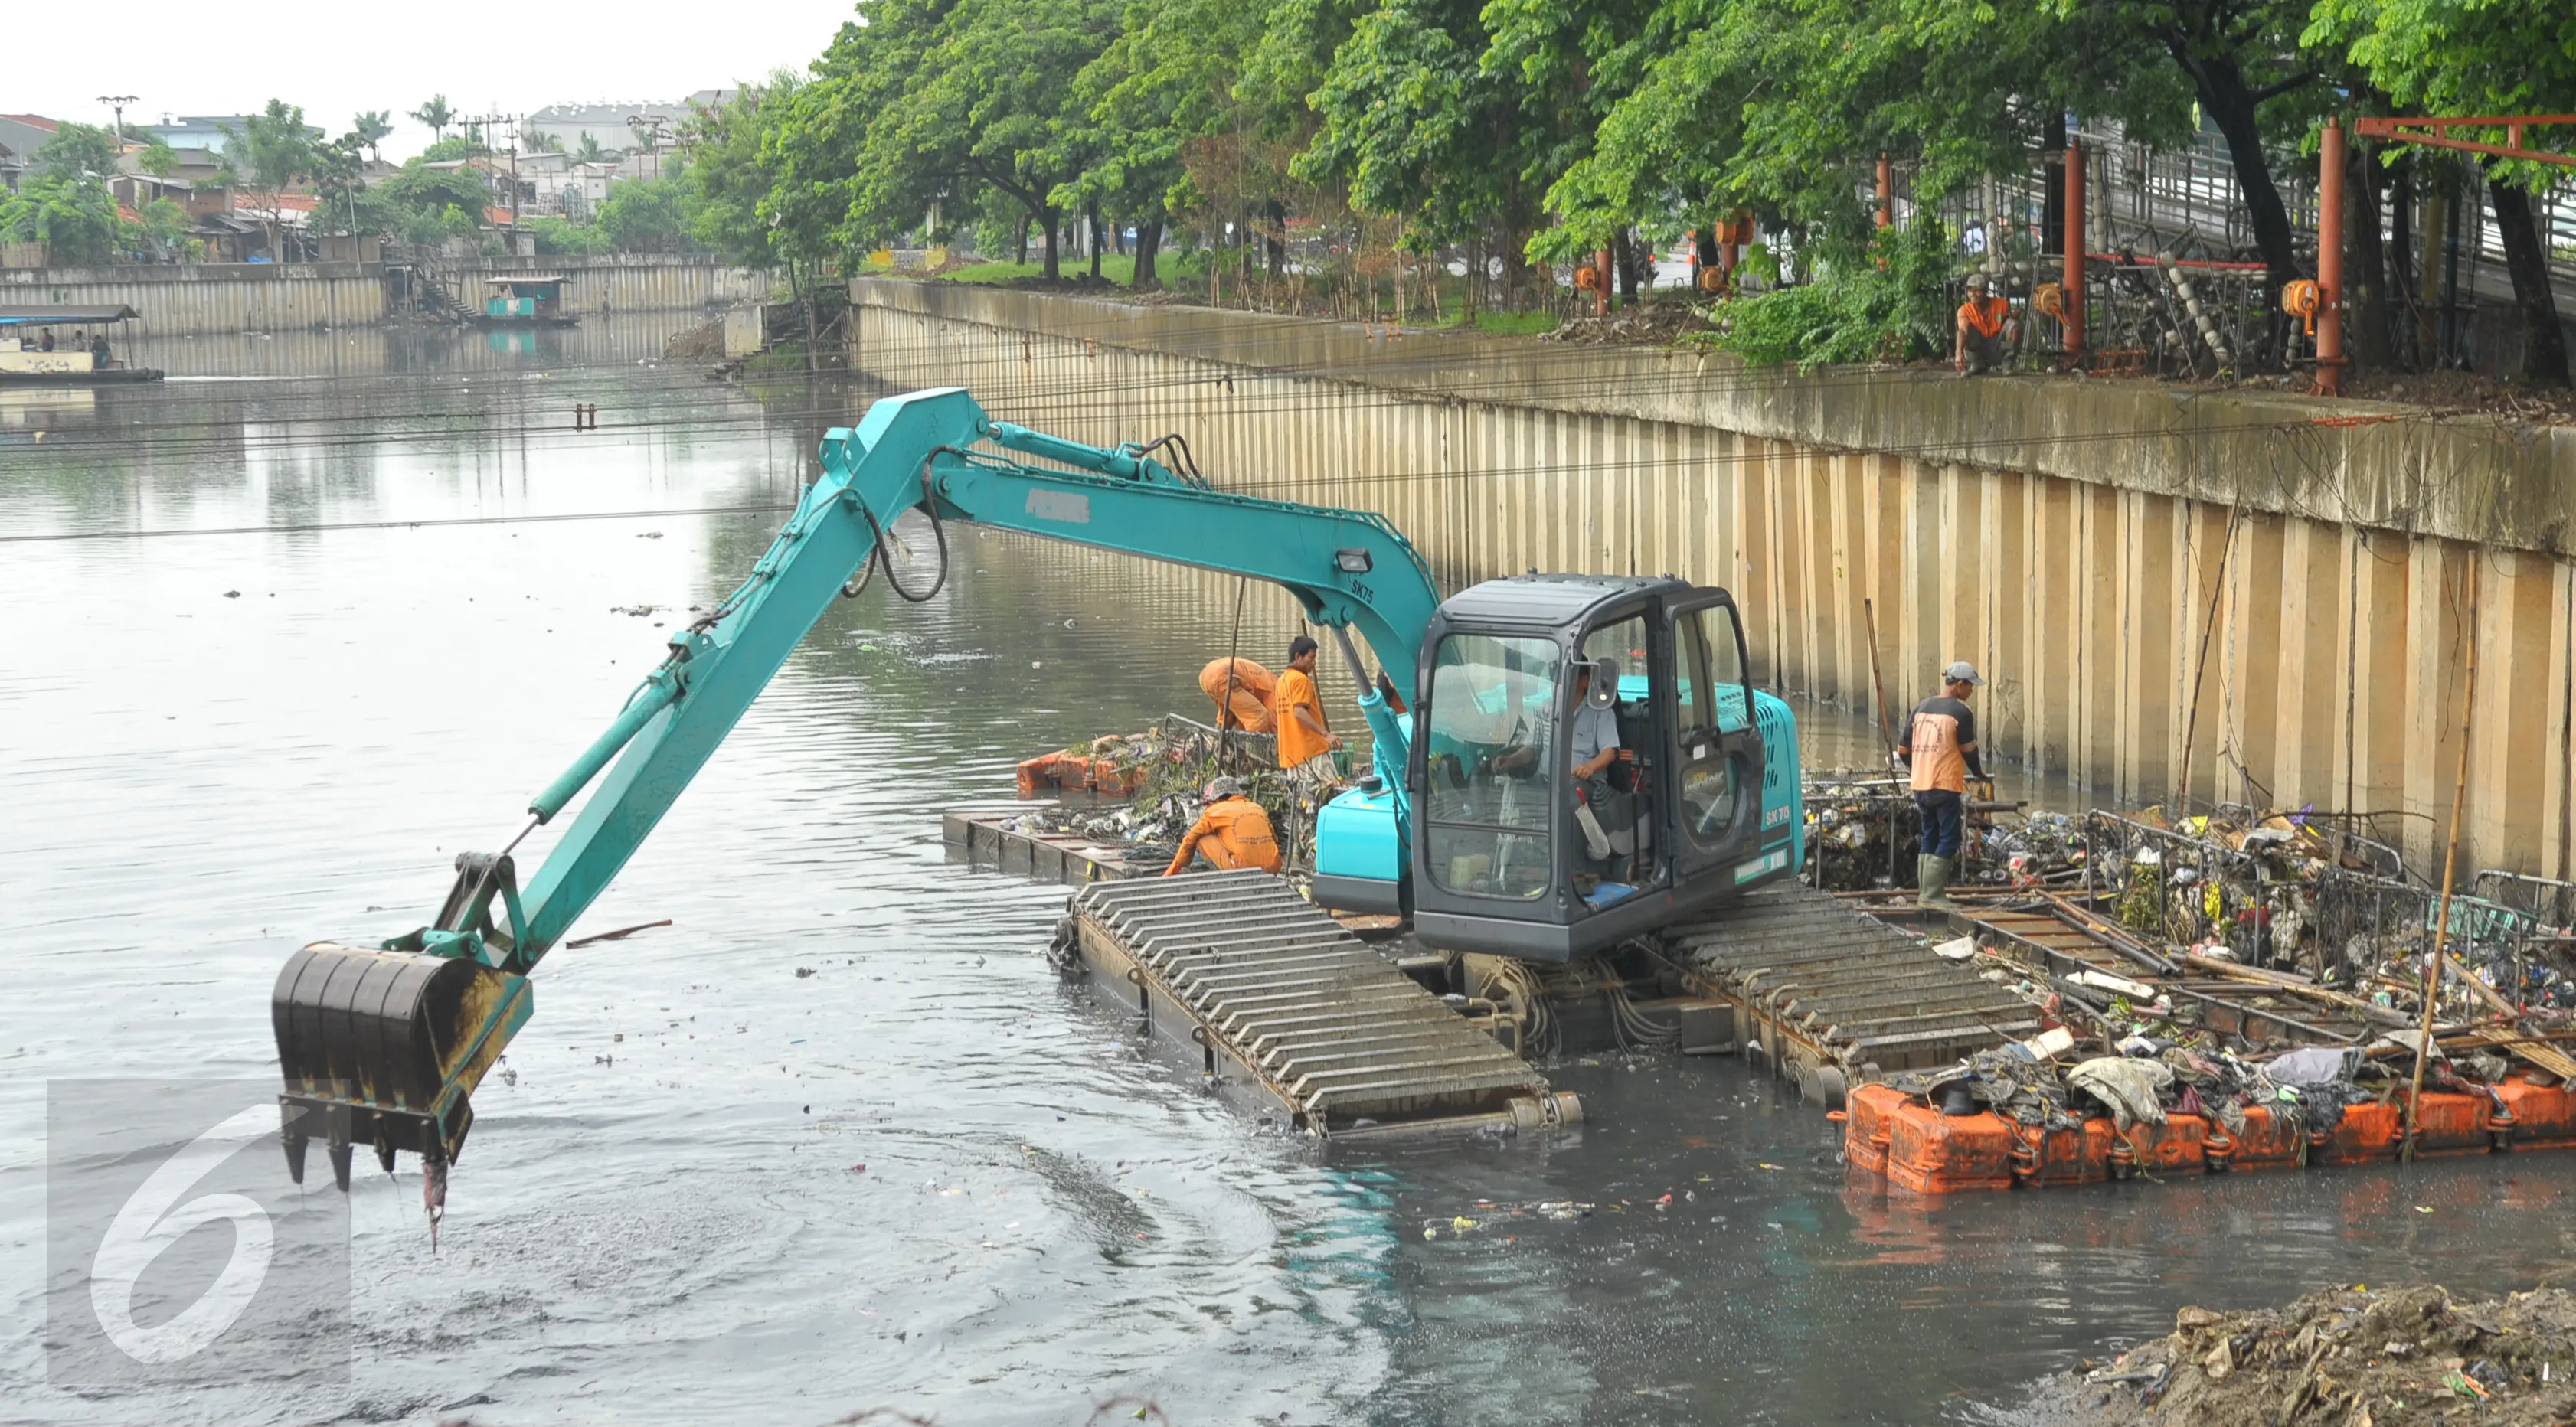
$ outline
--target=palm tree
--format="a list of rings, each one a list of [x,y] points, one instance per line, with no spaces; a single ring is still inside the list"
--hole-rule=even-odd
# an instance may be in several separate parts
[[[394,128],[388,111],[362,111],[353,120],[353,129],[358,141],[368,149],[372,160],[381,161],[379,147],[381,139],[390,135]]]
[[[602,162],[614,151],[603,148],[594,136],[585,131],[581,135],[579,147],[574,151],[577,161],[584,164]]]
[[[456,122],[459,117],[444,94],[436,94],[419,108],[410,112],[409,117],[433,129],[435,138],[443,140],[445,128]]]

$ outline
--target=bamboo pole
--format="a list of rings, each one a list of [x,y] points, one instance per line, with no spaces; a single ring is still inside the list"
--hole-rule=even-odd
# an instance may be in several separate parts
[[[1871,671],[1878,723],[1883,739],[1891,750],[1897,747],[1889,720],[1887,703],[1884,692],[1879,657],[1879,639],[1876,631],[1872,601],[1866,598],[1863,603],[1866,627],[1869,644]]]
[[[2401,1162],[2411,1163],[2415,1155],[2419,1105],[2430,1048],[2441,974],[2446,959],[2449,916],[2454,890],[2457,855],[2463,813],[2478,665],[2475,590],[2476,569],[2473,562],[2463,581],[2469,588],[2464,637],[2467,647],[2461,740],[2434,945],[2426,965],[2422,990],[2423,1007],[2401,1147]]]

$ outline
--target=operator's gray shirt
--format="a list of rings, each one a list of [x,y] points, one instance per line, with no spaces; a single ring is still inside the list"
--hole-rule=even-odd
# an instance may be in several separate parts
[[[1605,749],[1618,750],[1620,742],[1615,712],[1613,708],[1597,708],[1587,701],[1576,710],[1572,720],[1569,767],[1578,767],[1596,757]]]

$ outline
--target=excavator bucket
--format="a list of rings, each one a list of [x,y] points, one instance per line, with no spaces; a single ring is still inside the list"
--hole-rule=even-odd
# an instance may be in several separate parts
[[[465,959],[316,943],[297,952],[280,972],[271,1007],[285,1086],[281,1099],[284,1146],[291,1175],[301,1183],[308,1141],[324,1139],[338,1188],[348,1189],[353,1148],[370,1145],[389,1173],[397,1151],[418,1153],[436,1173],[455,1160],[473,1119],[468,1096],[533,1008],[527,979]]]

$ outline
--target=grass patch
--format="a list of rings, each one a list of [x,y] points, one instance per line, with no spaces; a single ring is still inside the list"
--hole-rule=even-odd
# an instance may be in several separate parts
[[[958,268],[938,275],[943,279],[972,283],[998,283],[1020,278],[1034,278],[1044,275],[1043,263],[1036,261],[1024,263],[989,261]],[[1113,284],[1124,287],[1133,287],[1135,262],[1133,255],[1108,254],[1102,257],[1101,276]],[[1087,276],[1090,270],[1088,258],[1069,258],[1059,263],[1059,277],[1068,280]],[[1158,270],[1168,278],[1172,265],[1167,255],[1158,265]]]

